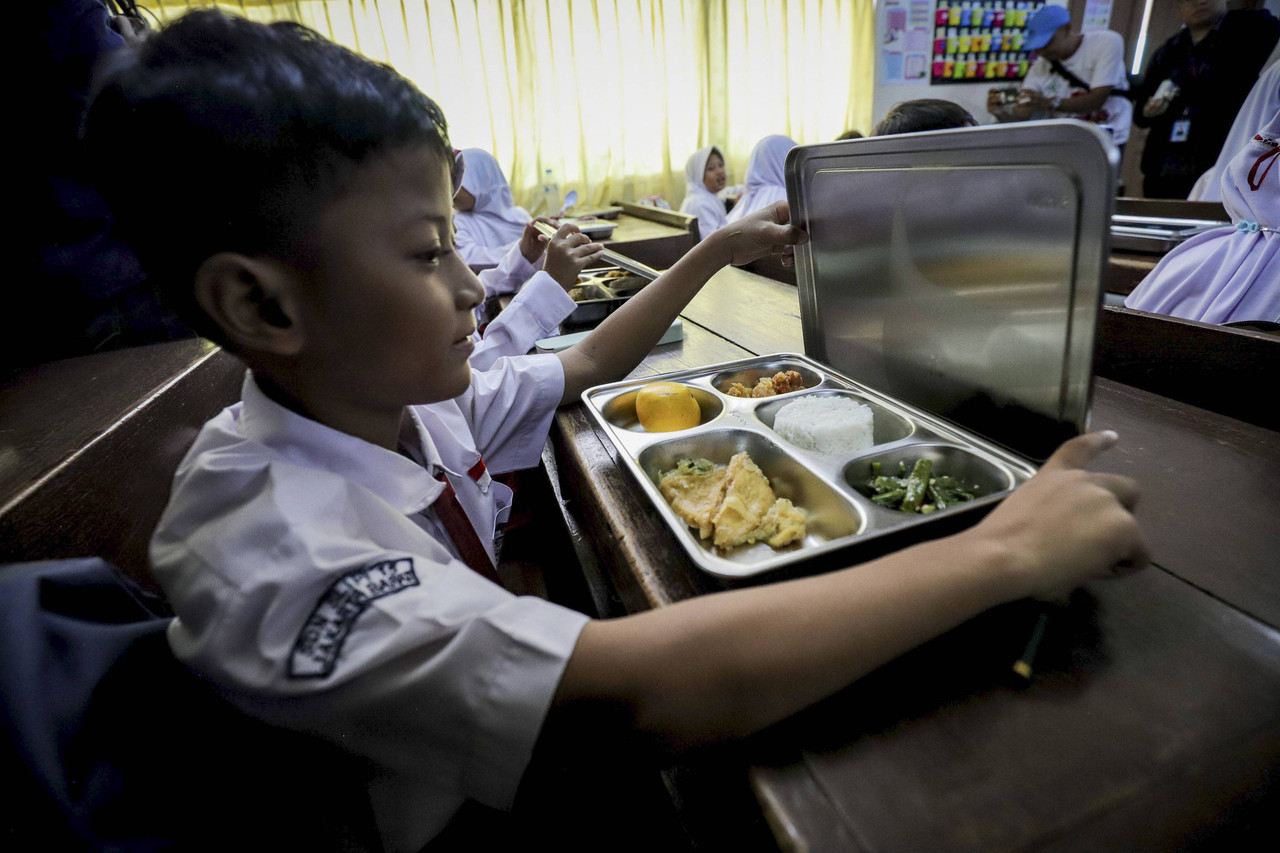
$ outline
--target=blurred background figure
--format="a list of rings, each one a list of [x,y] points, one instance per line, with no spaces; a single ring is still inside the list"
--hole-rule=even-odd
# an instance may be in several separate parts
[[[873,130],[873,136],[892,135],[922,131],[977,126],[977,122],[969,112],[958,104],[942,99],[918,99],[894,104]]]
[[[1280,23],[1267,9],[1226,10],[1226,0],[1168,0],[1175,7],[1185,26],[1154,52],[1140,83],[1134,87],[1135,125],[1150,128],[1142,155],[1143,193],[1146,197],[1187,199],[1197,179],[1214,165],[1236,115],[1280,37]]]
[[[837,137],[836,141],[842,141],[861,138],[864,138],[864,134],[855,129],[851,129],[845,131]]]
[[[1117,93],[1128,90],[1128,81],[1124,60],[1124,40],[1119,34],[1108,30],[1100,30],[1083,33],[1072,31],[1069,12],[1064,7],[1045,5],[1029,18],[1022,48],[1038,52],[1021,87],[1016,92],[1008,87],[992,88],[988,94],[988,110],[1001,122],[1049,118],[1069,118],[1092,122],[1109,132],[1116,145],[1122,149],[1128,139],[1132,117],[1132,105],[1127,98]]]
[[[688,160],[685,170],[686,189],[680,212],[695,216],[698,221],[699,241],[726,223],[726,205],[718,194],[725,190],[727,183],[727,173],[723,154],[717,146],[707,146],[696,151]]]
[[[14,243],[19,258],[12,292],[22,292],[3,313],[3,369],[123,347],[187,337],[191,334],[163,307],[132,250],[116,235],[111,213],[92,182],[79,139],[79,122],[97,76],[114,54],[139,43],[149,30],[138,14],[115,15],[99,0],[53,0],[33,6],[39,36],[34,46],[34,71],[14,90],[20,103],[18,114],[39,117],[22,124],[24,157],[17,171],[17,205],[26,233]],[[123,171],[145,168],[145,151],[120,151],[118,168]]]
[[[526,210],[514,204],[509,184],[495,158],[482,148],[462,149],[463,170],[461,185],[454,198],[455,248],[466,263],[473,266],[491,266],[500,263],[512,245],[520,240],[526,225],[532,218]]]
[[[1230,161],[1221,183],[1222,202],[1235,225],[1198,234],[1169,252],[1125,300],[1126,307],[1214,324],[1280,323],[1280,165],[1280,110]]]
[[[786,199],[785,173],[784,168],[787,154],[797,143],[785,135],[770,135],[759,140],[751,152],[745,174],[745,190],[727,216],[727,222],[732,222],[761,208]]]

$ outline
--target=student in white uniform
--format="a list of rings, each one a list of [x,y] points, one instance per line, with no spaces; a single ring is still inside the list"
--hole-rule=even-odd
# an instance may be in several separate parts
[[[704,239],[726,223],[726,213],[725,202],[717,195],[726,188],[727,176],[723,154],[717,146],[707,146],[696,151],[688,160],[685,171],[686,193],[679,212],[695,216],[698,221],[699,239]]]
[[[1221,180],[1222,201],[1234,225],[1199,233],[1171,250],[1125,299],[1125,307],[1214,324],[1260,322],[1280,323],[1280,166],[1280,109],[1276,110],[1230,162]]]
[[[745,191],[726,217],[727,222],[734,222],[748,215],[777,202],[786,200],[785,171],[785,160],[788,152],[797,145],[795,141],[783,135],[770,135],[761,139],[752,150],[745,173]]]
[[[370,796],[387,850],[420,850],[469,799],[501,809],[510,806],[536,742],[553,753],[634,734],[674,747],[744,735],[773,723],[989,606],[1030,595],[1053,596],[1088,578],[1124,573],[1148,558],[1131,510],[1137,494],[1131,480],[1081,469],[1115,437],[1098,433],[1070,441],[1028,482],[972,529],[842,572],[701,598],[640,615],[598,622],[540,599],[514,597],[492,580],[509,495],[490,474],[534,464],[557,403],[573,402],[587,385],[621,378],[639,362],[703,283],[726,263],[744,263],[804,240],[781,203],[713,234],[611,316],[584,343],[558,354],[500,359],[485,373],[467,366],[480,284],[451,246],[449,148],[444,118],[433,103],[394,72],[291,25],[265,26],[200,9],[167,26],[107,82],[87,118],[86,143],[123,221],[185,315],[249,365],[242,401],[208,422],[180,467],[150,550],[154,571],[176,614],[168,635],[175,653],[251,714],[331,739],[371,766]],[[160,158],[142,175],[118,176],[116,153],[146,144]]]
[[[455,246],[465,262],[473,266],[495,265],[503,259],[511,245],[519,240],[531,217],[526,210],[514,204],[509,185],[495,158],[483,149],[468,148],[461,151],[465,166],[460,188],[454,199],[456,233]]]
[[[1243,104],[1229,131],[1218,159],[1212,168],[1197,180],[1188,197],[1191,201],[1222,201],[1222,178],[1229,164],[1249,142],[1259,127],[1263,126],[1271,116],[1280,110],[1280,58],[1275,58],[1262,73]]]
[[[527,354],[539,339],[552,335],[577,306],[567,293],[577,283],[580,273],[598,259],[604,248],[602,244],[593,242],[570,223],[562,224],[552,239],[540,234],[530,222],[525,229],[520,241],[509,250],[497,267],[481,271],[478,276],[485,292],[485,300],[475,311],[478,325],[489,320],[485,308],[497,296],[514,293],[511,302],[475,335],[476,347],[469,361],[474,369],[487,369],[498,356]],[[544,267],[540,270],[534,266],[539,263]]]

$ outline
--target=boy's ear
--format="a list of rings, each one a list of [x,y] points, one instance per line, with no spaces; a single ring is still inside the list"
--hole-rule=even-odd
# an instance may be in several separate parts
[[[194,285],[194,295],[199,306],[221,329],[229,341],[238,348],[281,356],[297,355],[303,344],[304,338],[299,307],[298,290],[300,286],[296,273],[282,263],[232,252],[220,252],[206,259],[197,270]]]

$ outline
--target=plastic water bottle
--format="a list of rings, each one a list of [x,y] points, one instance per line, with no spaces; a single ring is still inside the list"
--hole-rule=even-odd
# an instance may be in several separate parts
[[[559,213],[561,202],[559,187],[551,167],[544,170],[542,190],[544,213],[549,216],[554,216]]]

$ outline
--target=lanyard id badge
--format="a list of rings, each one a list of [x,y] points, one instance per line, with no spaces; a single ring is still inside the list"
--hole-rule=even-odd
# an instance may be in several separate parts
[[[1179,143],[1187,141],[1191,123],[1189,119],[1185,118],[1181,118],[1172,125],[1169,141],[1173,143]]]

